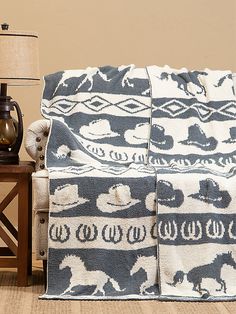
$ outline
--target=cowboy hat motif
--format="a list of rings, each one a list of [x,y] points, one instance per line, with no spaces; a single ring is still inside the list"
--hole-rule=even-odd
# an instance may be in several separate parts
[[[129,129],[124,133],[124,137],[127,143],[135,145],[141,144],[145,144],[148,143],[148,139],[150,127],[150,124],[148,123],[140,123],[136,125],[134,129]]]
[[[165,130],[162,126],[155,124],[153,124],[152,127],[150,138],[151,143],[160,149],[167,150],[172,148],[173,146],[173,140],[172,136],[169,135],[165,135]]]
[[[236,127],[232,127],[230,129],[229,128],[230,138],[226,140],[222,141],[225,143],[230,143],[228,144],[235,143],[236,143]]]
[[[210,178],[205,179],[207,180],[202,180],[199,182],[200,188],[199,192],[194,194],[189,195],[189,197],[191,197],[195,199],[197,199],[206,203],[212,204],[214,206],[218,208],[226,208],[228,207],[230,202],[231,202],[231,197],[228,191],[224,190],[220,191],[219,186],[217,182]]]
[[[184,200],[184,196],[182,191],[178,189],[174,189],[172,183],[168,181],[163,180],[159,180],[157,183],[157,191],[158,203],[165,206],[170,207],[180,207],[182,204]]]
[[[185,140],[178,142],[186,145],[193,145],[203,150],[207,151],[214,150],[216,147],[218,142],[217,141],[214,137],[211,137],[207,138],[205,134],[201,128],[198,124],[193,124],[195,125],[191,125],[188,129],[188,138]]]
[[[58,186],[56,189],[53,195],[51,195],[50,199],[52,208],[54,212],[58,212],[72,208],[76,206],[81,205],[89,201],[88,199],[79,196],[78,185],[64,184],[66,185]]]
[[[95,140],[101,139],[109,137],[114,137],[119,136],[119,134],[111,130],[110,122],[108,120],[104,119],[97,119],[99,120],[94,120],[89,123],[89,125],[85,125],[81,127],[79,131],[82,136],[88,139]]]
[[[56,152],[52,152],[52,153],[56,158],[61,160],[71,156],[71,150],[68,146],[63,144],[64,145],[62,145],[57,148],[57,152],[55,153]]]
[[[104,193],[99,195],[96,202],[98,209],[103,212],[107,212],[109,213],[116,212],[122,210],[127,209],[141,201],[137,199],[133,199],[131,196],[130,187],[127,185],[119,184],[115,184],[109,188],[108,193]]]

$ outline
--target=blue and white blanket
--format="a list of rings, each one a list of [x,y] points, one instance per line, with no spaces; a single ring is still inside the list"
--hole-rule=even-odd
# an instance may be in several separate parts
[[[59,72],[46,77],[41,109],[44,117],[51,119],[51,128],[47,149],[47,164],[50,180],[49,246],[48,259],[48,288],[42,299],[136,299],[225,300],[236,298],[236,288],[234,284],[236,278],[236,218],[235,197],[236,107],[236,100],[233,86],[232,73],[228,71],[189,71],[185,68],[177,70],[166,67],[151,66],[146,68],[131,66],[92,68]]]

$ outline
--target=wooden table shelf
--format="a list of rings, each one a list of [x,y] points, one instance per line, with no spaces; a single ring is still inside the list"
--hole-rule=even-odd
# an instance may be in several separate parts
[[[16,183],[0,204],[0,237],[8,247],[0,247],[0,268],[17,268],[17,286],[28,286],[28,275],[31,275],[32,271],[32,181],[31,176],[34,171],[34,162],[24,161],[16,165],[0,165],[0,183],[5,182],[14,182]],[[17,195],[18,197],[18,229],[15,228],[11,222],[3,212],[6,208]]]

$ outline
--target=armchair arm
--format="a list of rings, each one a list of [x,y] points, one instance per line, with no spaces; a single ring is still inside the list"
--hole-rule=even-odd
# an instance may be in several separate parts
[[[44,169],[45,149],[49,132],[50,126],[50,120],[42,119],[44,120],[38,120],[32,123],[28,128],[26,132],[25,145],[26,150],[29,155],[36,161],[36,171]]]

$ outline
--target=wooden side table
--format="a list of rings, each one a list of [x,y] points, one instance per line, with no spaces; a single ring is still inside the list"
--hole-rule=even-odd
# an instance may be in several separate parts
[[[17,286],[28,286],[28,275],[32,275],[32,182],[31,175],[34,170],[34,162],[28,161],[19,162],[19,165],[0,165],[0,182],[16,182],[15,186],[14,186],[4,199],[0,202],[0,238],[6,243],[7,247],[0,247],[0,268],[17,268]],[[4,210],[18,194],[18,231],[3,212]]]

